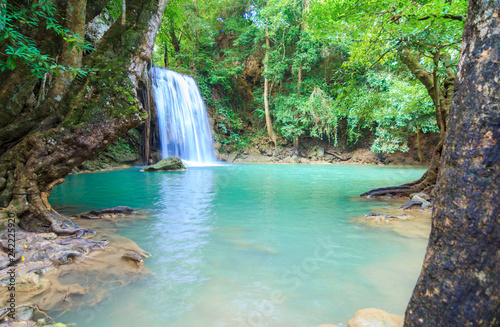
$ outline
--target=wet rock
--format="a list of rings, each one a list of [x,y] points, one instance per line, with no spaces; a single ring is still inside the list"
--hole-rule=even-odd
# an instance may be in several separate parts
[[[171,157],[160,160],[158,163],[144,167],[141,171],[179,171],[186,170],[186,168],[182,162],[180,158],[174,157]]]
[[[413,197],[418,197],[424,200],[429,201],[430,201],[430,196],[428,194],[421,192],[419,193],[414,193],[410,195],[410,198],[413,199]]]
[[[96,241],[88,239],[78,238],[53,238],[52,233],[40,234],[28,232],[18,231],[16,235],[15,257],[16,261],[16,273],[18,277],[19,290],[35,290],[39,291],[45,289],[44,280],[39,280],[39,275],[48,271],[59,265],[71,262],[76,258],[102,248],[107,245],[108,241]],[[0,266],[0,286],[5,286],[10,278],[10,265]],[[4,244],[8,235],[4,232],[0,234],[1,251],[5,251]]]
[[[16,284],[16,290],[20,292],[31,292],[40,293],[46,290],[50,286],[50,282],[40,277],[40,275],[31,272],[17,277]],[[21,319],[24,320],[30,320],[28,319]]]
[[[393,220],[407,219],[406,214],[405,214],[398,216],[388,215],[376,213],[370,213],[364,216],[367,218],[375,219],[377,221],[384,221],[387,223]]]
[[[135,211],[135,210],[130,207],[124,206],[117,206],[119,207],[115,207],[102,209],[91,211],[88,213],[89,215],[98,216],[105,214],[112,214],[116,215],[121,214],[128,215],[137,213]]]
[[[430,198],[427,194],[423,193],[418,193],[416,194],[412,194],[411,196],[411,200],[407,202],[402,206],[401,205],[400,209],[405,210],[413,208],[419,208],[424,209],[431,208],[433,203],[429,202]]]
[[[10,323],[4,322],[6,323],[0,323],[0,327],[34,327],[39,326],[38,324],[33,321],[15,321],[13,322],[8,322]],[[47,327],[49,326],[44,326]]]
[[[144,263],[144,259],[149,257],[152,256],[148,253],[144,251],[139,252],[137,251],[130,251],[132,252],[128,252],[122,255],[122,259],[134,262],[139,266],[142,266]]]
[[[27,307],[23,307],[19,308],[15,316],[17,321],[28,321],[32,319],[34,312],[35,311],[31,308]]]
[[[371,308],[363,309],[356,312],[354,317],[348,323],[348,327],[364,327],[368,326],[373,327],[403,327],[404,317],[399,315],[391,314],[379,309]]]

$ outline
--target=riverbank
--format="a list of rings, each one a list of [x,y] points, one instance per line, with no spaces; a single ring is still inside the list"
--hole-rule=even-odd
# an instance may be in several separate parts
[[[71,236],[59,236],[54,233],[37,233],[27,232],[19,229],[4,231],[0,234],[1,245],[0,258],[0,302],[10,304],[15,308],[15,316],[14,320],[6,308],[0,310],[0,326],[43,326],[64,327],[65,324],[55,322],[53,319],[70,311],[80,311],[82,307],[87,308],[81,313],[88,317],[87,325],[91,325],[94,307],[108,301],[111,291],[124,287],[141,277],[151,273],[143,264],[143,260],[150,255],[131,240],[120,236],[116,228],[133,220],[146,219],[142,214],[104,213],[93,215],[85,214],[69,217],[83,228],[94,230],[95,234],[86,234],[82,239]],[[9,238],[15,241],[15,255],[14,264],[10,263],[6,250]]]
[[[409,147],[407,152],[395,151],[392,153],[376,153],[372,151],[370,147],[372,142],[369,140],[362,142],[355,147],[335,146],[329,142],[316,139],[317,138],[304,138],[298,149],[294,148],[292,143],[285,140],[280,140],[278,146],[274,148],[274,145],[268,137],[253,138],[248,146],[240,149],[230,146],[223,146],[217,145],[217,156],[219,160],[230,163],[264,163],[297,164],[357,164],[380,165],[428,165],[432,157],[432,151],[436,145],[437,139],[434,135],[427,135],[421,139],[420,158],[418,147],[415,140],[410,139],[408,143]]]

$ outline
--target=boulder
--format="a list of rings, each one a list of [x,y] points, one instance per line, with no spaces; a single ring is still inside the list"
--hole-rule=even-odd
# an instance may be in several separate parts
[[[144,167],[141,171],[179,171],[186,170],[186,168],[182,162],[180,158],[174,157],[170,157],[163,159],[158,162],[155,164]]]
[[[363,309],[356,312],[354,317],[348,323],[348,327],[364,327],[368,326],[373,327],[402,327],[404,322],[404,317],[395,314],[391,314],[379,309],[371,308]]]
[[[318,145],[316,153],[318,158],[319,156],[320,158],[324,156],[325,154],[325,149],[323,147],[319,146]]]

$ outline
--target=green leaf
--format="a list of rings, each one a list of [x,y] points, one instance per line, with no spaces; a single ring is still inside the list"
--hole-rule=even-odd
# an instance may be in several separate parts
[[[13,56],[9,56],[7,59],[7,60],[6,64],[9,69],[14,70],[16,67],[16,62],[14,57]]]

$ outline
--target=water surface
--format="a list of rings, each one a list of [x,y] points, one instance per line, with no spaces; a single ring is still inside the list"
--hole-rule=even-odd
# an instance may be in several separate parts
[[[321,324],[345,324],[361,308],[374,307],[398,314],[403,314],[419,272],[427,242],[425,238],[408,238],[387,230],[376,229],[351,222],[347,219],[389,204],[357,197],[361,193],[373,187],[396,185],[416,179],[426,170],[422,168],[340,165],[226,165],[222,166],[191,168],[184,172],[143,173],[136,169],[68,176],[66,182],[54,188],[50,200],[62,213],[71,214],[93,209],[122,205],[130,206],[147,213],[148,219],[135,221],[119,229],[120,235],[130,238],[153,255],[145,264],[154,273],[123,289],[117,290],[112,300],[90,309],[86,308],[66,315],[59,319],[78,322],[78,326],[281,326],[317,326]]]

